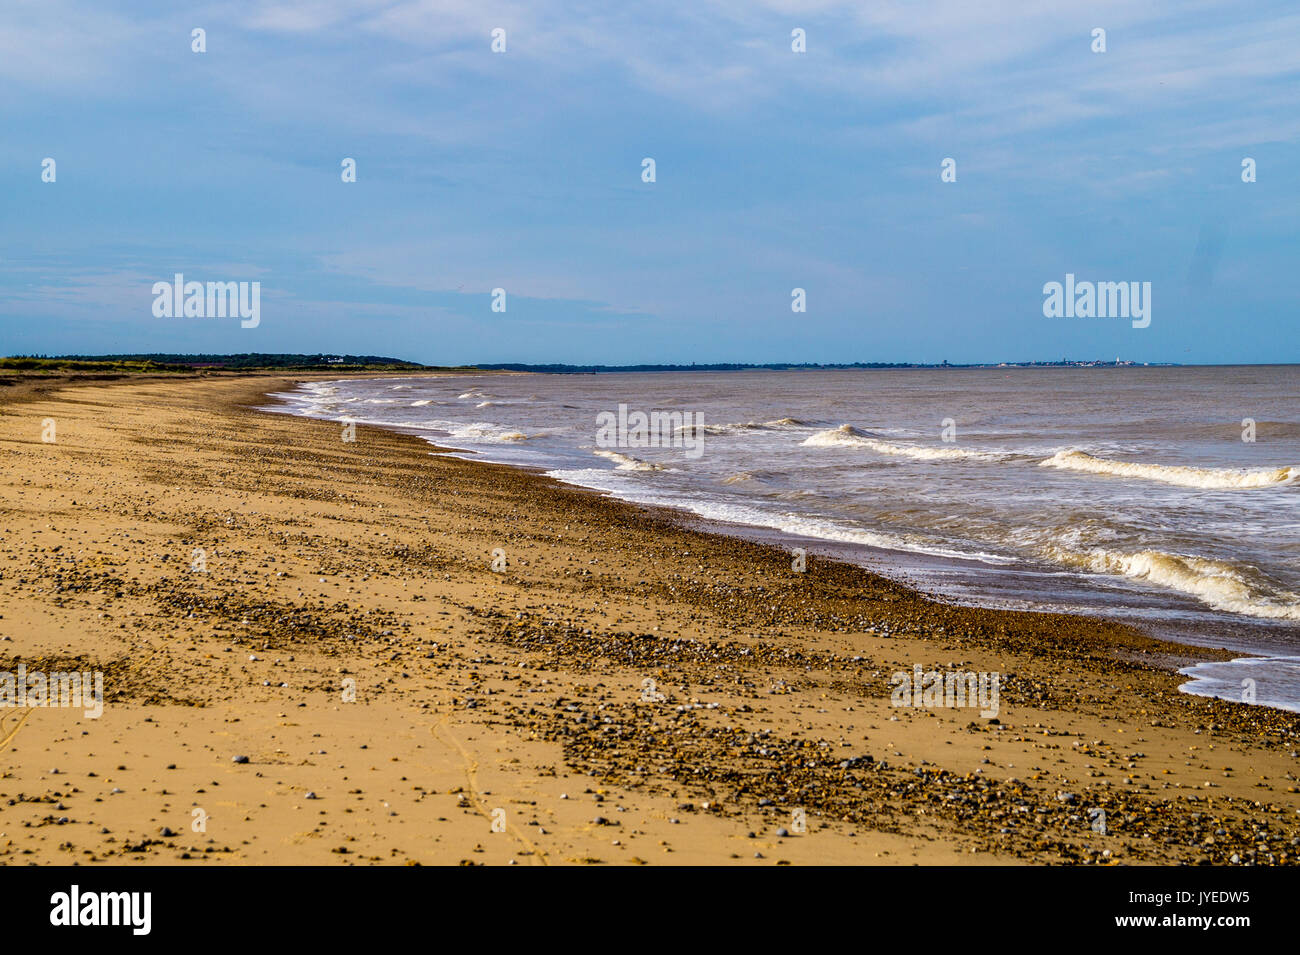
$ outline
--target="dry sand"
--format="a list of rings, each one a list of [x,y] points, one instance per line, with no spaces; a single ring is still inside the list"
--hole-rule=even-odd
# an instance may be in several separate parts
[[[74,708],[0,709],[0,863],[558,864],[563,863],[782,864],[1295,862],[1300,851],[1299,716],[1181,694],[1172,667],[1211,655],[1085,618],[952,608],[859,569],[815,558],[798,574],[784,551],[690,528],[683,517],[618,502],[517,470],[437,456],[423,440],[361,426],[348,444],[338,425],[251,410],[291,381],[254,377],[11,386],[0,404],[0,670],[102,670],[105,708],[97,720]],[[889,676],[914,666],[1002,674],[997,720],[967,708],[894,708]],[[41,441],[45,418],[56,419],[56,442]],[[1093,831],[1094,809],[1105,810],[1106,832]]]

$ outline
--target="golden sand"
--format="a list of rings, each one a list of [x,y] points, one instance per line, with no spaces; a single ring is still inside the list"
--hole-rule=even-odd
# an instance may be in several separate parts
[[[1296,862],[1300,832],[1296,715],[1180,694],[1174,667],[1215,654],[1158,642],[1125,627],[1082,618],[949,607],[861,569],[813,558],[799,574],[785,551],[705,532],[681,516],[623,503],[514,469],[438,456],[421,439],[360,426],[346,443],[337,424],[253,411],[288,379],[222,377],[12,385],[1,396],[0,671],[102,671],[103,716],[71,708],[0,709],[0,863],[562,864],[567,863],[779,864]],[[970,708],[891,706],[891,674],[922,668],[1001,674],[997,719]]]

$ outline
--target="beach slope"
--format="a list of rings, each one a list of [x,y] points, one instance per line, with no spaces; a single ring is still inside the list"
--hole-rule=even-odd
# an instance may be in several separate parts
[[[1216,654],[1158,642],[1126,627],[1084,618],[951,607],[858,568],[810,557],[801,573],[784,550],[702,531],[680,516],[627,504],[510,468],[440,456],[420,438],[359,426],[350,442],[339,424],[256,411],[291,380],[255,377],[84,383],[0,395],[0,671],[102,673],[103,715],[72,707],[0,708],[0,862],[143,864],[750,864],[1231,863],[1294,864],[1300,846],[1299,715],[1180,694],[1175,667]],[[900,706],[894,674],[921,671],[998,675],[996,715],[983,706]]]

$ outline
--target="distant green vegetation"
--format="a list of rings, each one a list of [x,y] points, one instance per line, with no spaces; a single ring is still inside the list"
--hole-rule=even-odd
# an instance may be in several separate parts
[[[0,371],[25,371],[48,372],[79,371],[109,373],[145,373],[190,372],[191,368],[150,361],[142,361],[130,359],[82,359],[17,356],[0,358]]]
[[[321,354],[274,354],[250,353],[229,355],[209,354],[157,354],[44,356],[17,356],[0,359],[0,370],[48,372],[79,371],[117,373],[187,373],[217,371],[386,371],[419,370],[448,370],[388,357]]]

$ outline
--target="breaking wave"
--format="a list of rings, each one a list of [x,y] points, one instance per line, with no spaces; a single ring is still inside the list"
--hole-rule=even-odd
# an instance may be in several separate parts
[[[1082,451],[1070,449],[1057,452],[1053,457],[1041,462],[1040,466],[1133,478],[1142,478],[1187,487],[1210,489],[1251,489],[1291,484],[1300,479],[1300,465],[1250,470],[1246,469],[1207,468],[1135,463],[1096,457]]]
[[[736,434],[755,431],[775,430],[806,426],[806,423],[797,419],[787,417],[765,422],[750,422],[715,424],[695,424],[678,426],[675,431],[687,434]]]
[[[973,460],[992,461],[1005,460],[1014,456],[1010,453],[949,447],[935,447],[916,445],[906,445],[882,440],[868,432],[863,431],[845,423],[837,428],[821,431],[807,438],[802,444],[811,447],[845,447],[862,448],[884,454],[907,457],[919,460]]]
[[[428,423],[429,427],[444,431],[454,438],[461,438],[492,442],[510,442],[526,440],[528,435],[518,431],[511,430],[489,422],[479,422],[466,425],[448,421],[436,421]]]
[[[1099,573],[1124,576],[1165,587],[1195,597],[1212,608],[1262,618],[1285,620],[1300,620],[1300,594],[1290,593],[1274,586],[1256,570],[1221,560],[1177,554],[1151,549],[1131,552],[1113,551],[1102,548],[1080,551],[1057,546],[1045,548],[1045,555],[1059,563]]]
[[[655,471],[663,470],[662,466],[626,455],[616,451],[600,449],[592,452],[597,455],[616,462],[616,470]]]

